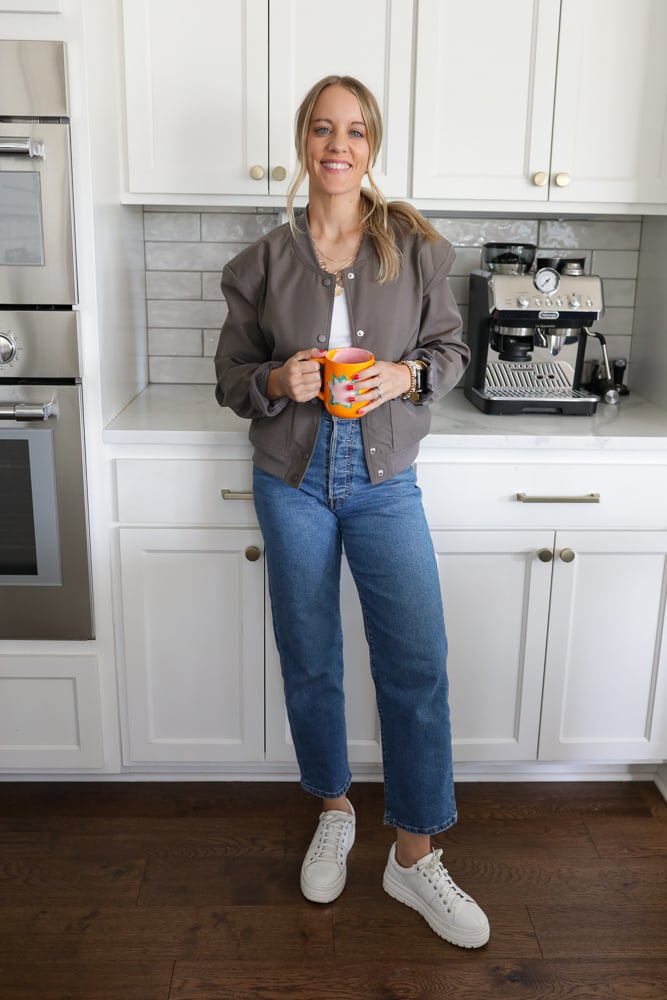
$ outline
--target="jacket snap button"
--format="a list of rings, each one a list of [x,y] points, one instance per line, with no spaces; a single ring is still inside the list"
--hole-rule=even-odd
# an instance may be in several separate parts
[[[377,473],[378,477],[383,477],[384,475],[384,470],[382,469],[378,469]]]
[[[355,276],[354,272],[348,272],[347,276],[349,280],[354,280]]]
[[[331,285],[331,279],[327,278],[324,278],[322,281],[323,285],[328,287],[329,286]]]
[[[357,337],[362,338],[364,335],[364,331],[362,330],[358,330],[356,333]]]
[[[325,343],[326,341],[326,335],[322,334],[321,334],[317,336],[317,341],[320,343]]]
[[[375,447],[371,447],[370,449],[370,453],[371,455],[375,455],[376,453],[376,449]]]

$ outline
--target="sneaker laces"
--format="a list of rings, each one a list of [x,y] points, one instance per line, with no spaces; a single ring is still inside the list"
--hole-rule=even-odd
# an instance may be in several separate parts
[[[313,854],[313,860],[332,861],[336,863],[343,863],[343,843],[347,827],[352,818],[351,814],[346,818],[336,815],[334,811],[330,810],[324,813],[320,820],[318,842]]]
[[[427,879],[434,889],[439,898],[446,904],[449,912],[455,912],[457,906],[462,902],[471,902],[471,898],[458,887],[441,861],[443,849],[435,849],[424,863],[417,863],[417,868]]]

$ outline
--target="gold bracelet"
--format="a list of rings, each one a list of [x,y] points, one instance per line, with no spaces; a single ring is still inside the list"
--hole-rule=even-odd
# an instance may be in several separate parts
[[[399,362],[399,364],[403,365],[409,369],[411,378],[410,387],[400,398],[405,400],[410,399],[415,395],[417,386],[417,363],[413,360],[404,359]]]

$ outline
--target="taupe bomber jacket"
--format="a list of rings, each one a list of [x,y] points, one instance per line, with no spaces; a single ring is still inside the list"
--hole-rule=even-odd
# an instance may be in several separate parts
[[[249,434],[256,466],[298,488],[307,469],[316,442],[322,408],[320,399],[298,404],[286,397],[271,401],[264,393],[269,372],[300,350],[328,347],[335,285],[332,276],[322,271],[315,256],[304,212],[296,238],[285,223],[238,254],[224,267],[221,285],[228,308],[215,359],[218,403],[251,420]],[[354,345],[372,351],[378,360],[424,359],[429,363],[427,392],[419,405],[395,398],[360,418],[367,466],[373,483],[382,482],[408,467],[416,459],[420,439],[430,431],[429,402],[444,395],[458,383],[469,361],[469,349],[461,339],[461,318],[447,279],[454,257],[454,248],[445,240],[433,244],[399,230],[396,237],[403,254],[403,265],[398,279],[380,284],[376,280],[378,261],[371,239],[365,235],[355,262],[343,275]]]

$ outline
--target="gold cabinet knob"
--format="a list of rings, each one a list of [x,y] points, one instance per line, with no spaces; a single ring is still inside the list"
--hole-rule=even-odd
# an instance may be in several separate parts
[[[565,172],[561,172],[556,174],[555,179],[555,184],[559,187],[565,187],[569,185],[571,178],[569,174]]]
[[[273,168],[271,175],[273,180],[278,181],[284,181],[287,175],[287,171],[285,167],[281,166],[277,166]]]
[[[259,560],[261,556],[261,551],[259,547],[252,545],[246,548],[245,553],[245,557],[247,561],[254,562]]]
[[[575,552],[568,548],[564,548],[560,553],[560,560],[566,563],[571,563],[575,558]]]
[[[254,180],[262,180],[265,176],[265,172],[264,168],[260,165],[256,164],[251,167],[249,173],[250,177]]]
[[[548,174],[543,171],[539,171],[534,174],[532,179],[535,186],[542,187],[546,185],[548,181]]]
[[[545,548],[539,550],[537,554],[539,560],[545,563],[552,561],[553,557],[553,553],[551,549]]]

